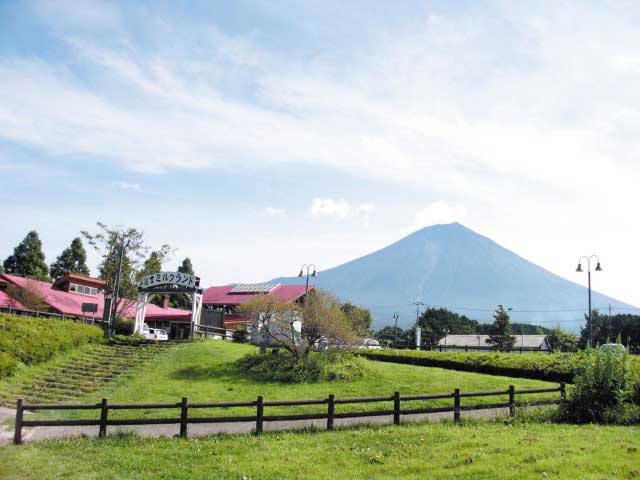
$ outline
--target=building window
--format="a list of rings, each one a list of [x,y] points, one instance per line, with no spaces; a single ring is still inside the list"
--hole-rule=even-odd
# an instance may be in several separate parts
[[[72,283],[70,285],[69,291],[77,293],[94,297],[97,296],[97,288],[80,285]]]

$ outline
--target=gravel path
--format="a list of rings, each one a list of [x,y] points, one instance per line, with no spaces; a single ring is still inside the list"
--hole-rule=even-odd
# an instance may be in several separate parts
[[[65,438],[83,436],[95,437],[98,433],[98,426],[79,426],[75,427],[46,427],[24,428],[22,438],[24,443],[56,438]],[[251,433],[255,427],[255,422],[231,422],[214,424],[190,424],[188,428],[188,436],[201,436],[221,434],[230,434]],[[176,436],[179,431],[179,425],[108,426],[108,435],[120,432],[133,432],[146,437]],[[321,429],[326,429],[326,420],[300,420],[296,421],[276,421],[264,423],[264,431],[272,431],[293,430],[314,427]],[[378,416],[346,419],[335,419],[333,424],[336,428],[354,425],[371,424],[392,424],[392,416]],[[412,415],[406,415],[402,416],[402,421],[426,421],[433,422],[453,419],[452,412]],[[508,409],[503,408],[463,412],[463,417],[484,418],[494,418],[508,415]],[[3,430],[0,423],[0,446],[13,442],[13,431]],[[0,421],[12,420],[16,412],[8,409],[0,409]]]

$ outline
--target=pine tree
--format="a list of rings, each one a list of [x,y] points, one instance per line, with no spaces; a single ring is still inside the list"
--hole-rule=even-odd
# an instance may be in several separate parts
[[[185,294],[176,294],[171,300],[171,305],[176,308],[179,308],[188,310],[192,310],[192,298]],[[194,275],[194,272],[191,260],[188,257],[183,260],[182,264],[178,267],[177,271],[184,274]]]
[[[86,264],[86,253],[81,239],[77,237],[71,243],[69,247],[65,249],[51,266],[51,276],[56,280],[68,273],[75,273],[85,275],[91,274]]]
[[[159,251],[154,251],[150,253],[150,257],[146,260],[140,273],[140,279],[150,275],[162,272],[162,261],[165,255]],[[164,295],[152,295],[149,302],[159,306],[162,306],[164,302]]]
[[[49,281],[49,269],[45,261],[45,256],[42,250],[42,244],[36,231],[30,231],[20,244],[15,247],[13,255],[9,256],[4,262],[3,267],[7,274],[16,274],[35,279]]]
[[[512,330],[508,313],[504,309],[502,305],[499,305],[494,314],[494,321],[489,330],[489,338],[486,342],[492,345],[498,350],[510,350],[513,348],[516,338],[512,334]]]

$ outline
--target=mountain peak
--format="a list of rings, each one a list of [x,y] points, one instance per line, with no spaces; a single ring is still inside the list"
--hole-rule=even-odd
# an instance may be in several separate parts
[[[441,306],[466,315],[481,322],[492,322],[492,313],[498,303],[513,308],[512,321],[534,323],[550,327],[560,325],[575,332],[583,322],[586,308],[586,288],[556,275],[528,261],[484,236],[457,222],[427,226],[414,232],[394,243],[374,252],[341,265],[321,272],[314,282],[317,287],[331,291],[344,301],[350,301],[371,310],[375,329],[391,324],[393,313],[398,312],[401,318],[399,324],[405,327],[415,321],[416,310],[412,303],[418,298],[431,306]],[[593,291],[594,309],[611,304],[623,310],[631,306]],[[281,278],[273,281],[285,284],[296,284],[299,278]]]

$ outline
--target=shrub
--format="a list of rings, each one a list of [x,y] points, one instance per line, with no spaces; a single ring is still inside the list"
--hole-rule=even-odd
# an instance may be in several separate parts
[[[542,354],[534,353],[520,354],[496,352],[485,353],[469,352],[447,352],[404,350],[388,350],[375,351],[369,350],[357,352],[358,355],[362,355],[370,359],[390,362],[443,368],[506,376],[537,379],[560,382],[571,382],[574,375],[582,361],[583,353],[564,353]]]
[[[339,380],[348,381],[362,377],[366,368],[363,360],[352,355],[339,352],[314,352],[298,357],[288,352],[274,352],[263,355],[254,354],[245,356],[236,362],[236,367],[240,373],[258,381],[286,383],[301,383],[306,382],[310,383]]]
[[[561,405],[560,412],[560,419],[575,423],[589,423],[593,422],[612,423],[632,421],[639,414],[630,403],[632,398],[633,382],[628,354],[624,352],[617,352],[610,350],[601,351],[588,348],[584,357],[584,361],[574,377],[574,384],[568,400]]]
[[[21,316],[0,315],[0,377],[5,376],[12,373],[18,363],[31,364],[39,363],[47,360],[57,353],[91,342],[99,342],[103,337],[103,332],[99,327],[86,325],[65,320],[49,319],[39,319]]]
[[[117,335],[131,336],[134,332],[135,324],[135,319],[129,318],[117,318],[115,324],[115,331]]]
[[[6,353],[0,352],[0,378],[11,375],[15,370],[18,364],[16,360]]]

